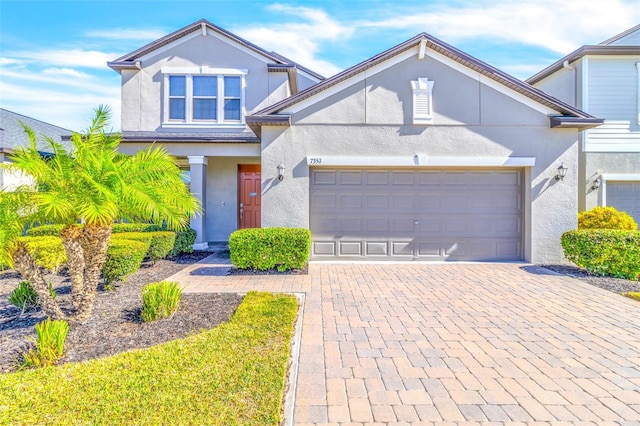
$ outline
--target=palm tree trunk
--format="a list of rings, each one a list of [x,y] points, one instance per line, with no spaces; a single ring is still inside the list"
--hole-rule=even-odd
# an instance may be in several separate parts
[[[81,240],[83,250],[85,266],[84,275],[84,285],[78,297],[79,304],[73,320],[82,320],[88,318],[91,314],[102,268],[106,260],[107,250],[111,232],[111,225],[84,224]]]
[[[85,264],[84,251],[81,242],[82,228],[76,225],[65,226],[60,233],[60,236],[67,255],[67,263],[71,284],[72,301],[74,309],[77,311],[80,305],[80,301],[84,286],[84,280]]]
[[[50,294],[49,288],[43,276],[40,268],[32,257],[23,243],[19,243],[17,248],[13,255],[14,267],[31,285],[38,295],[39,303],[43,310],[50,318],[55,320],[62,319],[68,319],[62,311],[57,303]]]

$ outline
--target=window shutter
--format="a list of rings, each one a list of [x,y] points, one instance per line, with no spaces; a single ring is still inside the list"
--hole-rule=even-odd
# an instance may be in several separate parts
[[[413,124],[431,124],[433,120],[432,105],[432,90],[434,83],[426,78],[420,78],[417,80],[411,82],[413,93]]]

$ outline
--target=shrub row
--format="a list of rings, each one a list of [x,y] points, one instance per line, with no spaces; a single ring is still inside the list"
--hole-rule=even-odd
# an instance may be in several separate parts
[[[149,258],[153,261],[169,256],[175,256],[182,253],[192,253],[194,244],[196,237],[196,231],[190,228],[174,233],[173,243],[165,255],[166,250],[165,241],[169,238],[167,234],[162,242],[156,240],[151,244],[152,248],[148,254]],[[158,225],[143,223],[117,223],[112,225],[112,234],[135,233],[166,232],[170,232]],[[26,235],[31,237],[42,236],[59,236],[64,225],[43,225],[27,230]],[[135,239],[140,240],[137,236]]]
[[[107,251],[106,261],[102,271],[105,284],[108,286],[117,281],[123,281],[130,275],[136,272],[139,268],[149,248],[149,244],[139,241],[128,239],[116,239],[110,241]]]
[[[276,268],[280,271],[303,268],[308,261],[311,242],[311,234],[308,229],[300,228],[251,228],[236,231],[231,234],[229,240],[230,257],[233,265],[242,269],[247,269],[251,268],[261,270]]]
[[[579,266],[597,275],[607,275],[634,280],[640,279],[640,231],[631,231],[604,229],[580,229],[565,232],[562,236],[561,241],[567,259]]]

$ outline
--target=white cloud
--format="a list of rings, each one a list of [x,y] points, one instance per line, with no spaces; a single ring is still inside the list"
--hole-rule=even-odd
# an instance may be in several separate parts
[[[84,72],[78,71],[74,69],[68,68],[47,68],[42,71],[43,74],[53,76],[65,76],[78,78],[85,79],[91,79],[92,76]]]
[[[568,0],[561,2],[554,0],[539,0],[529,3],[511,0],[484,0],[471,3],[466,7],[455,5],[442,5],[410,11],[402,10],[400,14],[379,20],[363,20],[354,24],[361,29],[391,29],[412,30],[416,32],[426,32],[449,41],[484,38],[545,48],[561,54],[566,54],[583,44],[596,44],[613,35],[635,25],[640,19],[640,8],[634,1],[608,0],[605,6],[602,0]]]
[[[152,41],[165,36],[168,32],[161,29],[148,29],[126,28],[114,28],[107,30],[102,30],[90,31],[85,34],[89,37],[103,39],[132,41],[130,40],[139,41]]]
[[[268,7],[269,11],[290,16],[299,20],[298,22],[283,22],[271,27],[256,25],[236,28],[232,31],[266,49],[275,51],[315,71],[328,76],[340,72],[340,68],[328,61],[318,57],[324,43],[341,41],[350,38],[354,31],[353,27],[346,23],[342,23],[332,18],[323,10],[305,7],[297,7],[280,4],[275,4]]]
[[[26,63],[37,63],[43,66],[54,66],[73,67],[88,68],[105,69],[107,61],[114,59],[121,55],[117,53],[104,52],[93,50],[71,49],[49,49],[51,50],[29,51],[14,51],[5,52],[4,55],[11,60],[21,60]]]

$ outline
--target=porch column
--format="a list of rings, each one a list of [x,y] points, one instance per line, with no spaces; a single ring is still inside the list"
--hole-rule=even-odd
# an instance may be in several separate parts
[[[207,249],[208,245],[206,238],[206,172],[208,161],[206,157],[202,156],[188,156],[190,168],[190,191],[195,197],[199,199],[202,207],[202,214],[191,218],[191,226],[197,233],[196,239],[193,248],[197,250]]]

